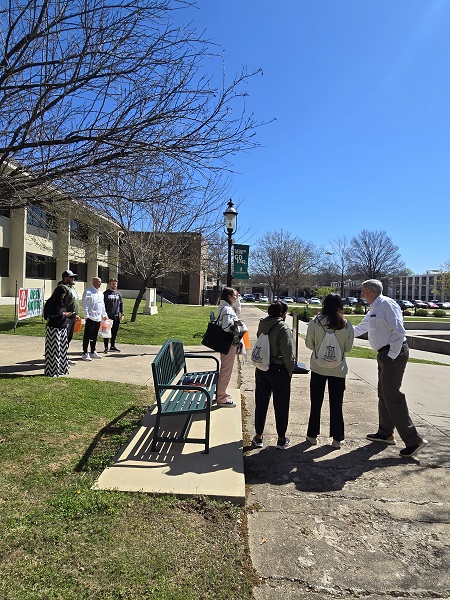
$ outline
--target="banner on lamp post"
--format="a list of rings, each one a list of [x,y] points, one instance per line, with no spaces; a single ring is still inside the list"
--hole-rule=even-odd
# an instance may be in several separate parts
[[[238,245],[234,244],[234,272],[233,279],[249,279],[248,269],[249,245]]]

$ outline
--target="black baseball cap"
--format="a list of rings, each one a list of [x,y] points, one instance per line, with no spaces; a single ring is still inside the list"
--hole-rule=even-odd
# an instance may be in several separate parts
[[[62,278],[69,277],[77,277],[77,274],[72,272],[71,270],[67,270],[62,273]]]

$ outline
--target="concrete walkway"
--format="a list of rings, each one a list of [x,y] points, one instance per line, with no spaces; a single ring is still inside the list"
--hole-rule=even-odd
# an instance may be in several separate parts
[[[309,376],[293,376],[288,435],[293,443],[285,452],[275,449],[276,433],[273,412],[270,408],[264,437],[266,446],[260,450],[251,448],[249,441],[253,435],[254,389],[254,371],[249,364],[242,364],[241,389],[247,411],[245,459],[250,553],[262,583],[253,590],[256,600],[295,599],[321,600],[329,598],[450,598],[450,513],[449,476],[450,406],[449,397],[450,367],[409,363],[404,381],[412,417],[421,434],[429,440],[429,446],[414,459],[402,459],[398,454],[403,445],[400,439],[397,447],[369,442],[364,436],[377,430],[376,361],[364,359],[350,359],[344,404],[346,442],[341,450],[332,449],[328,435],[329,413],[326,399],[322,413],[322,433],[317,446],[311,446],[305,439],[309,410]],[[243,317],[247,324],[256,325],[261,312],[255,307],[244,307]],[[298,359],[309,364],[310,353],[300,340]],[[428,359],[450,362],[444,357],[426,353]]]

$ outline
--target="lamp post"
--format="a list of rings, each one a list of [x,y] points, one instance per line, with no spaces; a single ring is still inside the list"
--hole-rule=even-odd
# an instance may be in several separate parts
[[[231,287],[232,281],[232,263],[231,258],[232,236],[237,230],[237,217],[238,213],[234,207],[233,201],[230,199],[227,206],[227,210],[223,213],[225,218],[225,229],[228,236],[228,255],[227,278],[227,287]]]
[[[340,272],[341,270],[340,277],[340,295],[342,299],[344,295],[344,271],[342,261],[341,263],[341,267]],[[334,253],[329,251],[325,251],[325,254],[329,255],[333,255]]]

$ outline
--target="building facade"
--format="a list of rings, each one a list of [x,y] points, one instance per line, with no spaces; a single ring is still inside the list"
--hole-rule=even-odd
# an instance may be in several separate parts
[[[428,270],[426,273],[400,277],[396,287],[395,299],[433,301],[446,301],[444,294],[440,289],[439,278],[441,271],[437,270]]]
[[[50,296],[63,271],[69,269],[77,273],[76,289],[80,294],[90,285],[93,277],[100,276],[105,282],[111,277],[117,277],[118,269],[118,245],[119,229],[109,220],[88,209],[84,204],[80,211],[80,205],[68,203],[65,211],[58,210],[54,215],[39,206],[30,205],[24,208],[2,210],[0,214],[0,297],[15,297],[17,288],[44,288],[46,297]],[[103,224],[109,233],[107,239],[99,231]]]

